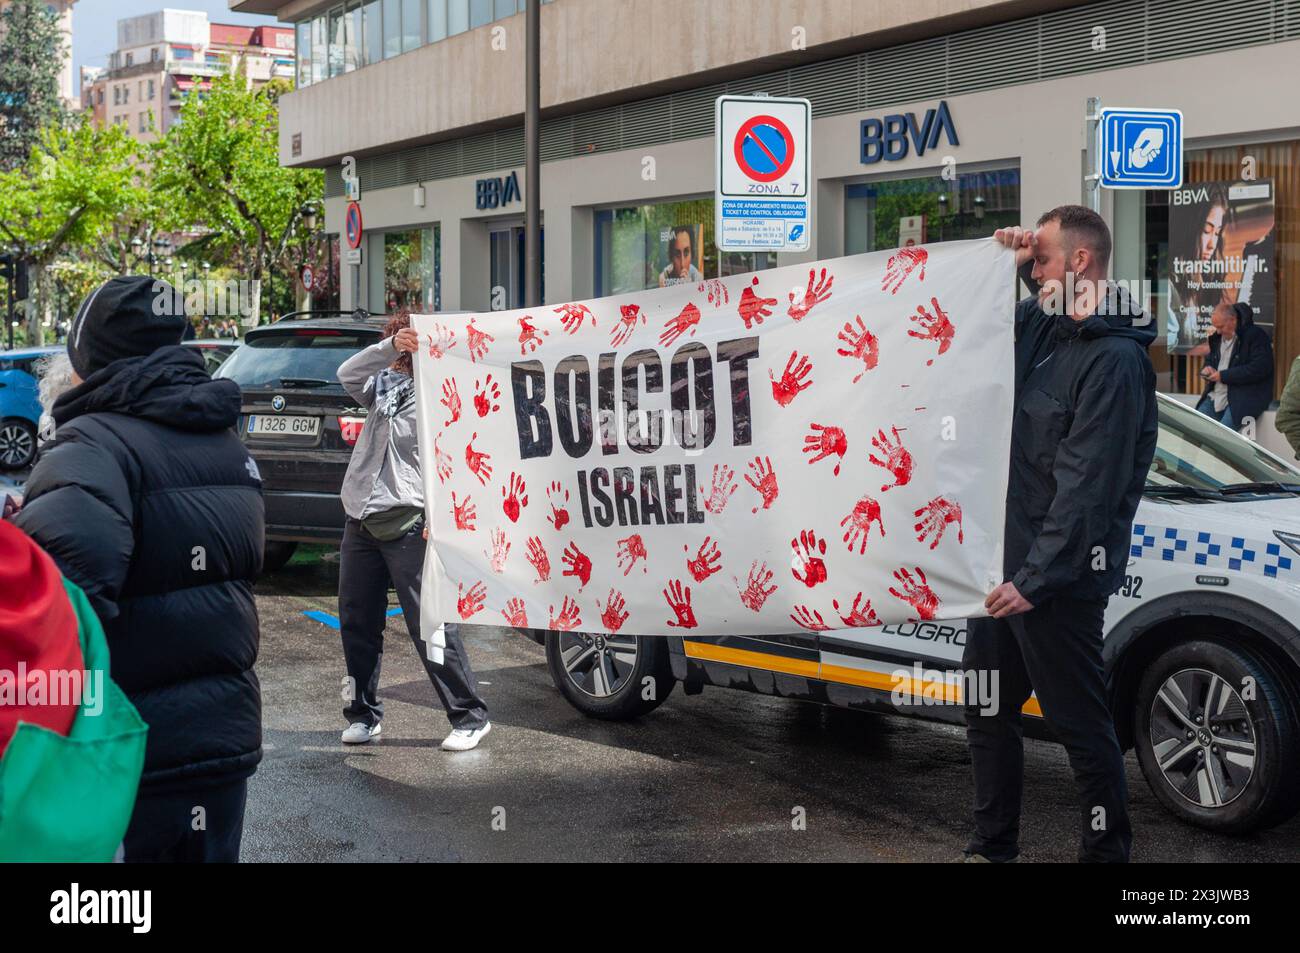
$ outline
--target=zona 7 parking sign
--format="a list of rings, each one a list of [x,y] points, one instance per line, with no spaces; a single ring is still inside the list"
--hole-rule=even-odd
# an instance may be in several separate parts
[[[809,191],[811,175],[810,135],[811,105],[807,99],[758,96],[720,96],[715,105],[716,176],[715,223],[718,247],[725,251],[801,251],[809,248],[811,217]]]

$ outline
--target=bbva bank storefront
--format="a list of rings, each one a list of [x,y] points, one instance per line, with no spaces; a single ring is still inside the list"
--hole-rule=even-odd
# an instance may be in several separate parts
[[[1163,329],[1152,354],[1163,391],[1197,392],[1199,359],[1185,355],[1219,300],[1249,300],[1273,335],[1277,359],[1275,397],[1300,343],[1300,98],[1276,93],[1300,88],[1300,40],[1287,40],[968,92],[830,114],[813,98],[814,221],[811,250],[797,254],[719,252],[713,240],[714,143],[709,125],[690,137],[624,148],[613,133],[599,132],[585,153],[547,160],[544,140],[541,187],[544,240],[544,299],[552,303],[892,247],[905,243],[984,237],[1000,226],[1031,222],[1048,207],[1081,200],[1085,101],[1095,95],[1106,105],[1178,107],[1183,111],[1187,154],[1183,191],[1105,192],[1101,207],[1115,235],[1114,278],[1148,282],[1146,302]],[[363,163],[359,174],[366,231],[356,299],[375,312],[398,308],[491,310],[522,306],[523,164],[372,188]],[[327,229],[340,232],[344,203],[336,169],[327,176]],[[769,73],[762,82],[728,84],[726,91],[797,94],[792,85]],[[340,273],[342,306],[354,302],[350,267]]]

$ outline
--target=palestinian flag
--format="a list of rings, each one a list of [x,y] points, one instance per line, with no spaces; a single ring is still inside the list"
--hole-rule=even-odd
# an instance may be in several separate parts
[[[0,861],[111,861],[128,827],[143,764],[147,728],[132,704],[109,677],[109,656],[104,632],[82,590],[62,576],[51,558],[11,523],[0,520]]]

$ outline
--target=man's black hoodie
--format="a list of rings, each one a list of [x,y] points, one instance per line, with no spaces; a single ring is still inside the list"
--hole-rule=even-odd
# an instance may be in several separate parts
[[[1090,599],[1108,598],[1122,583],[1131,543],[1131,527],[1155,449],[1157,430],[1155,376],[1146,350],[1155,337],[1154,323],[1131,303],[1123,289],[1113,284],[1095,312],[1082,320],[1045,313],[1036,297],[1025,298],[1016,307],[1016,381],[1005,544],[1005,574],[1025,599],[1037,606],[1056,596]],[[1023,269],[1022,276],[1033,290],[1035,286]]]
[[[55,559],[63,573],[85,591],[105,628],[111,656],[111,672],[150,726],[141,791],[177,789],[235,780],[252,773],[261,756],[260,692],[254,670],[260,632],[252,587],[261,566],[264,531],[263,501],[258,471],[233,429],[240,410],[239,388],[231,381],[211,380],[197,351],[167,345],[146,356],[119,358],[58,399],[52,411],[57,427],[55,438],[44,447],[27,484],[25,504],[15,521]]]

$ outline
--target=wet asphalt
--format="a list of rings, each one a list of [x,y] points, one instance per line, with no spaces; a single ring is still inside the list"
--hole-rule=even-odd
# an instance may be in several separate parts
[[[965,845],[971,786],[964,732],[954,727],[891,715],[865,714],[716,688],[688,698],[677,688],[657,710],[633,723],[602,722],[581,715],[553,688],[541,646],[506,628],[468,625],[462,630],[494,727],[477,751],[448,755],[437,748],[449,727],[399,616],[389,618],[381,690],[386,707],[382,740],[361,747],[341,745],[343,664],[337,629],[303,615],[306,610],[335,614],[336,557],[324,550],[306,551],[257,585],[263,644],[257,669],[263,689],[265,757],[248,790],[243,861],[947,861]],[[1300,857],[1300,819],[1246,838],[1215,835],[1184,825],[1160,808],[1131,753],[1127,758],[1135,861],[1293,861]],[[1022,850],[1026,862],[1073,862],[1077,845],[1073,784],[1063,748],[1027,740]]]

